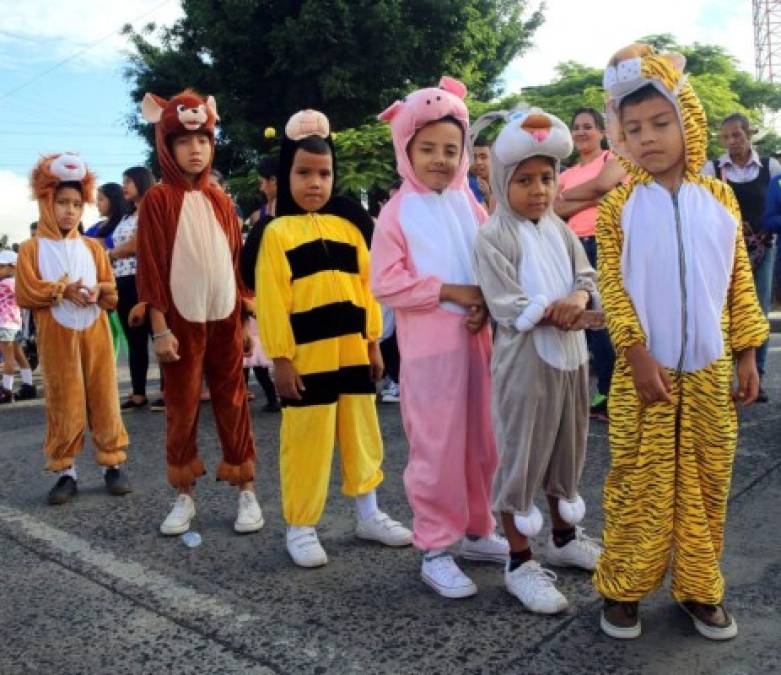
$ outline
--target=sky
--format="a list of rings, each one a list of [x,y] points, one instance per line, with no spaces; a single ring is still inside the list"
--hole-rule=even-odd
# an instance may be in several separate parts
[[[172,24],[181,14],[180,0],[135,0],[131,3],[116,3],[103,0],[70,0],[66,3],[43,0],[0,0],[0,217],[0,235],[7,234],[13,243],[26,237],[29,223],[37,218],[37,207],[29,198],[28,173],[41,154],[68,150],[78,152],[98,175],[99,182],[120,181],[123,169],[145,161],[145,142],[127,130],[126,118],[136,113],[129,96],[129,84],[123,76],[130,45],[120,33],[122,26],[130,22],[137,30],[152,21],[159,26]],[[753,73],[753,40],[750,0],[656,0],[644,3],[631,3],[626,0],[548,0],[545,23],[534,36],[534,46],[510,64],[503,76],[507,93],[552,80],[556,63],[572,60],[600,68],[617,49],[646,34],[671,33],[683,44],[698,42],[722,45],[737,58],[744,69]],[[84,221],[88,225],[98,219],[93,208],[85,214]]]

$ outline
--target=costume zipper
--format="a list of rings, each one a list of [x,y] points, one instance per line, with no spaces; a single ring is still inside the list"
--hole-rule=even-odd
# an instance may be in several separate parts
[[[687,326],[688,316],[686,278],[686,261],[683,240],[682,225],[680,216],[678,196],[680,187],[671,193],[673,205],[676,227],[677,242],[678,248],[679,278],[681,298],[681,349],[677,367],[677,376],[681,375],[683,368],[688,338]]]

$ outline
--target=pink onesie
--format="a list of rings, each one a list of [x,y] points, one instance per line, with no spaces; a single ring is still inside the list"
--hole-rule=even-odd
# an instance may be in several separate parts
[[[8,277],[0,281],[0,328],[10,330],[20,330],[22,326],[21,314],[15,298],[15,281],[13,277]]]
[[[379,118],[390,123],[402,186],[381,212],[372,243],[372,289],[379,302],[395,310],[398,343],[401,356],[401,412],[411,452],[403,480],[413,513],[414,544],[423,551],[447,547],[466,535],[487,536],[496,526],[491,510],[491,483],[497,462],[490,412],[490,331],[487,325],[474,336],[465,327],[466,310],[439,300],[442,283],[476,284],[472,259],[477,229],[487,216],[467,185],[468,158],[465,150],[456,177],[442,194],[430,190],[416,177],[406,150],[417,129],[450,114],[460,123],[466,137],[469,121],[464,99],[466,88],[458,81],[444,77],[437,88],[420,89],[389,107]]]

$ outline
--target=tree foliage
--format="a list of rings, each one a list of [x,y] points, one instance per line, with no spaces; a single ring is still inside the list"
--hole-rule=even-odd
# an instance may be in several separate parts
[[[171,27],[157,33],[153,24],[138,32],[125,28],[133,48],[127,73],[132,85],[131,98],[138,103],[148,90],[167,97],[189,86],[216,97],[222,121],[218,140],[217,167],[229,174],[254,165],[262,151],[262,130],[269,125],[279,130],[291,113],[308,106],[326,111],[336,131],[358,126],[416,86],[433,84],[444,73],[460,78],[479,96],[487,99],[497,93],[500,77],[509,61],[529,46],[532,35],[542,21],[542,11],[525,0],[193,0],[182,0],[183,17]],[[153,146],[151,131],[134,115],[130,122]],[[344,140],[348,147],[355,145],[349,136]],[[353,184],[348,170],[344,181]],[[151,39],[153,33],[159,37],[159,44]]]

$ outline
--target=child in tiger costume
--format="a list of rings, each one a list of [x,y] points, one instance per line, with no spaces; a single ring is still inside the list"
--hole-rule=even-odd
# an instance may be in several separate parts
[[[650,46],[634,44],[618,52],[611,60],[603,78],[609,97],[608,114],[624,152],[629,181],[613,190],[600,205],[597,229],[600,293],[617,358],[609,401],[611,464],[604,491],[604,550],[594,575],[595,587],[606,598],[600,622],[603,631],[616,639],[640,636],[639,601],[662,583],[668,567],[672,569],[672,593],[700,634],[712,639],[728,639],[738,634],[735,619],[723,608],[724,580],[719,567],[732,465],[737,439],[737,420],[733,398],[748,406],[757,396],[759,380],[753,351],[768,337],[768,327],[757,301],[741,229],[738,204],[728,185],[699,173],[706,158],[707,126],[703,107],[683,73],[683,56],[656,54]],[[737,389],[732,393],[733,367],[737,375]]]

